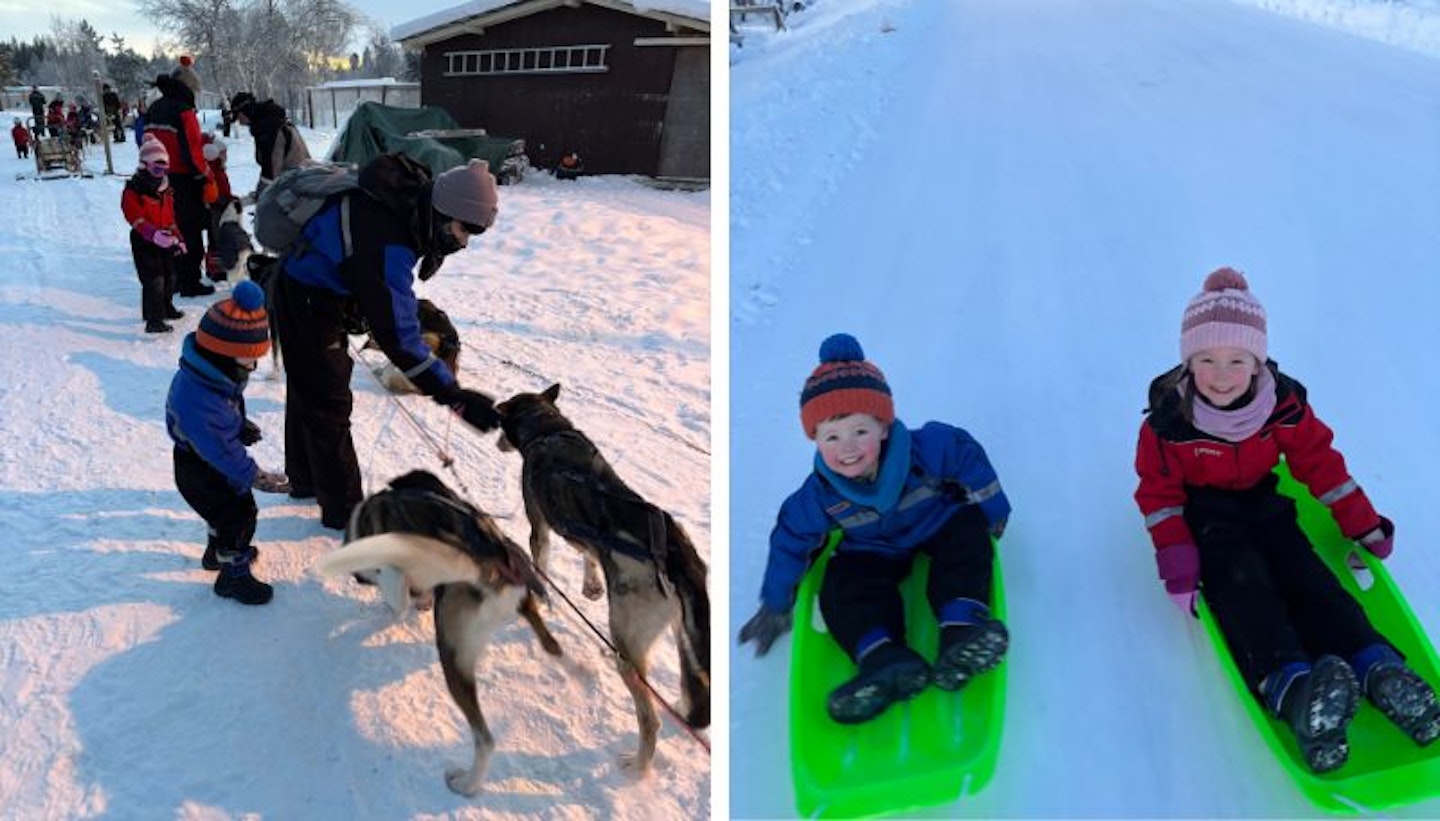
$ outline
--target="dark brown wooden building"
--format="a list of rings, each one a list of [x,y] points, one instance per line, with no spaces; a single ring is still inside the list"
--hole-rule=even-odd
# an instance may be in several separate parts
[[[472,3],[397,27],[393,35],[404,47],[421,51],[421,105],[444,107],[462,126],[485,128],[491,135],[525,138],[532,165],[550,168],[565,152],[579,152],[586,174],[632,173],[658,177],[709,179],[709,4],[675,0],[518,0]],[[666,9],[697,8],[702,16]]]

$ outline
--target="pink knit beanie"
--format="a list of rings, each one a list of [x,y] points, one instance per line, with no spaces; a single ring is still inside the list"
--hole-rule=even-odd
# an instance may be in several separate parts
[[[169,162],[168,152],[159,139],[152,134],[146,134],[139,151],[139,159],[142,166],[146,166],[157,161]]]
[[[1207,276],[1201,293],[1191,299],[1184,312],[1180,345],[1181,361],[1186,363],[1198,352],[1217,347],[1236,347],[1251,353],[1263,364],[1267,359],[1267,330],[1265,309],[1251,293],[1244,275],[1230,267],[1221,267]]]

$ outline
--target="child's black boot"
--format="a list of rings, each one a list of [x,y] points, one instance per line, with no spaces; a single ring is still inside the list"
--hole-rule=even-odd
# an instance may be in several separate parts
[[[920,655],[905,645],[886,640],[862,654],[857,675],[830,693],[827,707],[831,718],[837,722],[847,724],[863,723],[876,717],[892,703],[909,699],[920,693],[930,682],[930,667]]]
[[[1354,668],[1360,672],[1364,693],[1382,713],[1421,746],[1426,746],[1440,736],[1440,708],[1433,688],[1404,663],[1398,652],[1386,644],[1377,644],[1366,648],[1354,657]]]
[[[941,634],[933,675],[934,684],[942,690],[953,691],[960,689],[972,678],[996,667],[1002,659],[1008,647],[1008,632],[1003,623],[990,617],[989,608],[973,599],[957,599],[945,604],[940,613]]]
[[[247,605],[261,605],[270,601],[273,595],[273,587],[254,578],[251,572],[251,564],[256,553],[252,547],[240,552],[222,552],[218,554],[219,572],[214,585],[214,592],[221,597],[230,598]]]
[[[1261,682],[1261,692],[1272,711],[1290,725],[1310,769],[1318,774],[1334,770],[1346,763],[1349,753],[1347,730],[1358,706],[1359,684],[1351,668],[1344,660],[1332,655],[1324,655],[1312,665],[1302,662],[1290,663]]]

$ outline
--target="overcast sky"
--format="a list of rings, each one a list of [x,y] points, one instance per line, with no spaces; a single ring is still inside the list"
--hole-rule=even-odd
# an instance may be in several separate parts
[[[9,40],[12,36],[27,42],[37,35],[50,33],[53,15],[67,20],[86,19],[103,36],[108,37],[112,32],[119,33],[133,49],[147,55],[162,32],[138,10],[138,4],[132,0],[109,2],[102,0],[50,0],[44,13],[33,11],[33,0],[0,0],[0,40]],[[458,4],[461,0],[347,0],[351,6],[380,22],[387,31],[399,24]]]

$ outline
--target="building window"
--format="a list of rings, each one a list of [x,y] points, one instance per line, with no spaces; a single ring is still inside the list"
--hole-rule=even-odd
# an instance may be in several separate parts
[[[444,52],[447,65],[443,76],[464,76],[510,74],[585,73],[604,72],[608,70],[606,62],[609,45],[584,45],[534,48]]]

